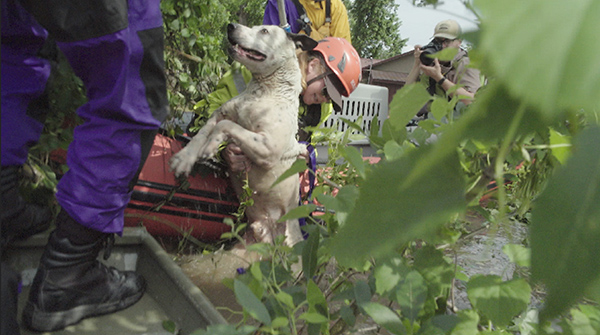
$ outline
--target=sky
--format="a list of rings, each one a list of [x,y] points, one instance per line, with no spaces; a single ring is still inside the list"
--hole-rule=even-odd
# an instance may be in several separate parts
[[[403,52],[412,50],[415,44],[424,45],[430,41],[436,24],[441,21],[447,19],[455,19],[461,26],[463,32],[474,30],[477,28],[475,15],[465,8],[460,0],[440,0],[444,2],[435,9],[431,7],[422,8],[413,6],[411,0],[394,0],[399,5],[397,13],[401,22],[400,31],[400,36],[404,39],[408,38],[407,45],[403,50]]]

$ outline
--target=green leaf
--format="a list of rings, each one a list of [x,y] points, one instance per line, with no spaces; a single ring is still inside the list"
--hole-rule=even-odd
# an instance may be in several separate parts
[[[438,226],[449,220],[451,216],[464,210],[466,203],[464,192],[465,187],[456,150],[434,152],[428,147],[422,147],[418,150],[412,151],[400,159],[390,162],[381,162],[373,167],[373,170],[361,186],[359,197],[345,224],[341,226],[337,235],[332,238],[332,253],[342,265],[359,267],[369,258],[382,256],[408,241],[418,238],[424,238],[435,233]],[[440,161],[434,167],[426,163],[431,160]],[[425,171],[414,171],[421,168]]]
[[[430,245],[420,249],[415,253],[414,260],[414,267],[425,279],[428,285],[429,297],[436,298],[442,295],[445,290],[451,286],[454,275],[454,265],[445,260],[443,252]]]
[[[278,220],[279,223],[284,222],[288,220],[296,219],[310,216],[310,214],[318,208],[315,204],[307,204],[305,205],[299,206],[290,210]]]
[[[346,118],[341,117],[340,119],[343,123],[347,124],[349,128],[351,128],[355,130],[360,134],[364,134],[364,132],[360,125],[357,123],[350,120]],[[359,117],[358,121],[362,120],[362,117]]]
[[[342,225],[345,223],[346,219],[348,213],[352,211],[354,207],[359,194],[357,186],[351,185],[346,185],[340,189],[337,195],[333,197],[323,194],[317,195],[317,200],[324,205],[328,210],[332,210],[336,212],[338,222]]]
[[[514,317],[525,310],[529,304],[531,291],[529,284],[523,279],[519,279],[503,282],[501,277],[493,275],[479,275],[471,278],[467,285],[467,292],[469,300],[474,307],[487,317],[495,324],[503,327],[508,325]]]
[[[399,144],[395,141],[390,141],[386,142],[383,149],[385,156],[386,160],[391,161],[392,161],[401,157],[405,152],[405,148]]]
[[[367,314],[377,323],[389,331],[393,334],[406,334],[406,328],[402,323],[400,317],[389,308],[378,303],[371,302],[360,303],[360,307],[364,309]]]
[[[453,111],[453,105],[448,103],[447,99],[444,97],[439,97],[435,96],[433,101],[431,105],[431,112],[433,116],[436,120],[442,120],[442,118],[446,116]]]
[[[351,327],[353,327],[356,321],[356,318],[352,309],[347,305],[343,305],[340,310],[340,315],[342,319],[345,323]]]
[[[597,281],[600,276],[600,215],[600,153],[600,128],[594,127],[583,131],[574,140],[573,153],[569,160],[552,178],[538,199],[532,212],[530,233],[531,247],[531,270],[533,280],[543,282],[548,293],[544,308],[540,315],[541,322],[552,318],[562,312],[583,295],[587,288]]]
[[[431,96],[422,85],[417,83],[404,86],[399,90],[397,91],[389,105],[389,119],[391,127],[398,129],[404,129],[406,125],[431,98]]]
[[[570,326],[570,332],[575,335],[598,334],[598,328],[594,328],[593,320],[591,320],[589,316],[577,309],[571,309],[571,319],[565,319],[566,323]]]
[[[366,281],[360,280],[354,284],[354,293],[355,299],[358,304],[366,303],[370,301],[372,297],[372,294],[369,286]]]
[[[238,302],[251,316],[266,325],[271,325],[271,318],[265,306],[244,283],[236,279],[234,282],[234,290],[236,298]]]
[[[360,177],[364,179],[365,177],[365,162],[361,154],[358,149],[352,146],[348,146],[342,149],[342,153],[344,157],[356,170]]]
[[[600,40],[596,34],[597,26],[600,21],[600,2],[593,0],[568,1],[558,0],[516,0],[494,1],[476,0],[475,5],[482,15],[481,34],[481,48],[488,57],[495,74],[499,80],[506,82],[511,93],[532,105],[539,106],[546,115],[562,112],[566,109],[598,109],[600,105],[598,94],[600,90],[600,63],[597,58],[600,53]]]
[[[598,306],[586,305],[579,305],[579,309],[590,321],[590,323],[596,332],[596,333],[600,333],[600,309]]]
[[[502,83],[493,82],[489,84],[478,93],[476,101],[471,105],[467,113],[469,117],[460,119],[457,123],[459,123],[458,131],[461,137],[476,140],[488,144],[495,144],[505,137],[514,121],[520,108],[526,108],[524,116],[516,125],[515,136],[530,134],[535,131],[545,131],[546,127],[554,120],[546,120],[538,110],[533,108],[522,107],[522,102],[510,94],[507,89]]]
[[[569,157],[571,152],[570,147],[571,141],[570,136],[566,136],[561,134],[553,129],[550,129],[550,144],[552,147],[551,151],[553,156],[556,157],[561,164],[565,164],[565,163]]]
[[[416,322],[419,312],[422,310],[426,300],[428,291],[427,286],[424,279],[418,271],[413,270],[401,281],[397,289],[396,295],[397,301],[400,306],[403,316],[407,318],[412,322]]]
[[[278,328],[285,327],[289,324],[289,320],[285,317],[278,317],[274,319],[271,325],[272,328]]]
[[[452,61],[458,52],[458,49],[454,48],[446,48],[438,52],[433,55],[431,55],[431,58],[437,58],[441,61]]]
[[[278,301],[282,302],[284,305],[292,309],[296,308],[295,307],[293,300],[293,297],[289,294],[283,291],[280,291],[275,294],[275,296]],[[275,326],[273,325],[273,327],[277,327]]]
[[[315,282],[311,278],[307,284],[307,293],[306,297],[309,307],[309,311],[316,311],[323,315],[327,316],[329,312],[328,309],[327,301],[324,295]]]
[[[278,177],[271,187],[273,187],[278,184],[282,181],[292,176],[305,171],[307,168],[306,160],[304,159],[297,159],[292,165],[291,167]]]
[[[195,331],[190,335],[249,335],[255,333],[257,329],[255,326],[244,325],[238,328],[234,325],[224,324],[217,324],[215,325],[209,325],[206,330],[200,329]]]
[[[478,327],[479,321],[479,316],[476,311],[472,310],[462,310],[457,313],[459,321],[450,334],[451,335],[479,335]]]
[[[163,329],[170,333],[175,334],[177,329],[176,323],[171,320],[166,320],[162,322],[162,325]]]
[[[250,268],[250,272],[255,279],[259,282],[261,282],[262,281],[264,276],[260,267],[260,263],[259,262],[255,262],[251,264]]]
[[[531,249],[517,244],[507,244],[502,247],[502,251],[507,255],[512,262],[520,266],[526,267],[530,267],[531,259]]]
[[[376,293],[380,295],[385,295],[393,290],[403,278],[405,278],[411,270],[403,263],[401,258],[397,257],[394,257],[378,263],[376,268],[374,269],[373,276],[375,280]]]
[[[431,318],[424,321],[424,323],[418,333],[420,335],[431,335],[448,334],[459,322],[459,318],[455,315],[436,315]]]
[[[318,250],[320,238],[319,230],[313,229],[309,234],[308,238],[305,240],[304,245],[302,251],[302,267],[304,275],[307,280],[312,281],[312,278],[315,274],[317,268],[318,262]]]
[[[329,321],[330,320],[326,317],[316,312],[305,312],[299,316],[299,319],[305,320],[306,322],[315,324],[319,324],[324,323]]]

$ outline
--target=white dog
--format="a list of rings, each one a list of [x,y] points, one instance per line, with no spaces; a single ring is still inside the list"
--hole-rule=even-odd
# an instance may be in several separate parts
[[[237,24],[228,24],[228,37],[231,44],[229,51],[233,58],[247,67],[254,74],[245,91],[224,104],[216,110],[205,126],[195,135],[188,145],[171,158],[170,166],[176,175],[188,175],[197,160],[211,158],[216,154],[221,143],[229,140],[239,146],[253,164],[247,174],[249,186],[253,192],[252,198],[255,203],[245,211],[252,234],[246,233],[246,241],[252,243],[252,237],[259,242],[272,243],[275,236],[286,233],[286,244],[292,245],[303,239],[297,220],[290,220],[283,225],[278,225],[277,221],[287,212],[299,204],[299,179],[297,174],[272,187],[277,178],[292,165],[299,155],[306,153],[306,147],[297,142],[299,97],[301,90],[301,73],[296,55],[296,46],[306,50],[314,48],[318,43],[307,36],[287,33],[281,28],[276,26],[258,26],[251,28]],[[242,194],[242,187],[245,176],[238,173],[230,173],[232,183],[238,195]]]

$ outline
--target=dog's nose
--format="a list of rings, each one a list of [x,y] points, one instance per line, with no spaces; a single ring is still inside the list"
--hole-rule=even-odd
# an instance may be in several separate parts
[[[234,23],[230,23],[227,25],[227,29],[228,33],[230,33],[237,28],[238,25]]]

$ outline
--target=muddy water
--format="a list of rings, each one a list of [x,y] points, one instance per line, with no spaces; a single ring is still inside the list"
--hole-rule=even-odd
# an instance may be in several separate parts
[[[515,274],[516,267],[501,249],[507,244],[522,244],[528,235],[527,225],[513,220],[511,223],[497,229],[492,229],[484,222],[475,222],[476,231],[456,244],[452,250],[448,251],[448,256],[453,258],[467,276],[471,277],[478,274],[487,275],[497,275],[506,280],[512,279]],[[235,277],[239,267],[248,268],[248,263],[230,251],[221,250],[211,254],[192,254],[181,256],[178,262],[186,275],[198,286],[213,303],[222,315],[231,323],[235,323],[241,319],[240,313],[241,307],[237,304],[233,292],[222,283],[223,279]],[[466,292],[465,282],[455,280],[453,303],[455,310],[467,309],[471,308]],[[357,325],[355,334],[376,334],[379,328],[371,322],[363,320],[364,325]]]
[[[249,264],[232,251],[220,250],[212,254],[186,255],[181,257],[178,262],[184,272],[203,292],[210,300],[221,314],[231,323],[236,323],[242,318],[239,314],[242,309],[237,303],[232,290],[223,284],[223,280],[227,278],[234,278],[237,274],[237,268],[247,268]]]
[[[516,267],[502,250],[503,247],[508,244],[522,244],[527,237],[528,231],[526,224],[513,220],[510,224],[506,224],[501,227],[488,227],[484,221],[478,230],[459,242],[455,247],[455,253],[449,253],[449,256],[454,257],[456,264],[462,268],[464,273],[470,278],[475,275],[496,275],[505,280],[513,279],[515,273]],[[467,297],[465,283],[457,279],[454,290],[454,304],[457,309],[470,309],[471,305]]]

